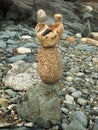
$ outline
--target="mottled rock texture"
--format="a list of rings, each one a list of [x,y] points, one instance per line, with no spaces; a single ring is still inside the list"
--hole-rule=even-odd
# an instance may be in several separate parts
[[[57,86],[55,85],[49,85],[45,84],[42,82],[40,82],[40,83],[34,86],[31,86],[31,88],[29,88],[26,94],[26,95],[23,96],[23,99],[18,106],[17,109],[18,114],[23,118],[29,121],[32,121],[36,124],[40,126],[45,128],[49,128],[52,124],[56,124],[59,123],[60,119],[60,101],[57,94]]]
[[[27,63],[21,60],[18,61],[12,64],[12,68],[8,71],[6,75],[3,79],[3,84],[4,82],[5,86],[9,86],[11,88],[15,90],[27,90],[29,86],[30,87],[32,85],[37,83],[40,82],[40,77],[38,76],[37,69],[37,64],[35,63],[36,64]],[[38,78],[37,80],[35,79]]]

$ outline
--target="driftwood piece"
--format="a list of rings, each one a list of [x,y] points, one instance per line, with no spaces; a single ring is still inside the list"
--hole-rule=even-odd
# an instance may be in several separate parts
[[[87,42],[88,44],[98,46],[98,41],[90,38],[81,38],[81,41]]]

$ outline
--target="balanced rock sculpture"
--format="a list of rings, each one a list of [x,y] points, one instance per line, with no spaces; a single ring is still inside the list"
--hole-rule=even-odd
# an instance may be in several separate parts
[[[59,51],[56,46],[55,46],[58,41],[60,38],[64,28],[63,29],[62,19],[62,15],[58,14],[54,15],[56,22],[55,22],[51,25],[47,25],[45,22],[46,17],[46,13],[42,10],[40,10],[37,12],[38,16],[38,21],[39,21],[35,29],[37,36],[41,44],[41,48],[38,55],[38,71],[39,75],[41,78],[41,82],[36,84],[37,85],[33,85],[29,88],[28,89],[26,93],[23,97],[20,103],[18,104],[17,109],[17,113],[23,118],[29,121],[31,121],[35,124],[41,127],[45,128],[49,128],[55,125],[59,124],[60,120],[60,113],[61,115],[60,106],[60,98],[58,97],[58,93],[59,85],[55,83],[57,83],[58,82],[62,75],[62,66],[61,55],[59,52]]]
[[[83,17],[83,27],[81,31],[82,37],[86,37],[93,38],[93,35],[91,33],[91,27],[90,23],[91,19],[93,16],[91,13],[93,9],[91,6],[87,6],[86,5],[85,10]]]
[[[61,53],[60,55],[59,51],[56,46],[57,43],[60,39],[64,29],[64,27],[62,23],[62,19],[63,19],[61,14],[55,14],[54,16],[55,22],[53,24],[49,24],[49,25],[45,23],[46,18],[46,14],[43,10],[39,9],[37,15],[38,19],[38,23],[35,28],[36,34],[42,46],[42,48],[40,50],[38,57],[38,71],[39,75],[44,82],[49,84],[53,84],[58,82],[62,75],[62,66]]]
[[[36,34],[40,42],[43,47],[54,47],[60,39],[63,31],[64,29],[62,22],[62,15],[60,14],[56,14],[54,15],[55,23],[48,25],[45,23],[46,17],[46,15],[44,11],[43,10],[39,10],[37,14],[38,16],[38,23],[36,27],[35,28]]]

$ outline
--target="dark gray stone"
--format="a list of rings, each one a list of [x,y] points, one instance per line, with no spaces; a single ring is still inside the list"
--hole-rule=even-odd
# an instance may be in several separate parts
[[[69,111],[76,110],[76,104],[72,104],[66,103],[65,106]]]
[[[37,85],[33,86],[28,89],[26,94],[23,98],[23,100],[19,105],[18,103],[17,110],[18,114],[23,118],[29,121],[33,121],[36,124],[42,127],[47,128],[51,127],[51,124],[55,124],[59,123],[60,119],[60,99],[56,96],[58,95],[57,92],[57,87],[59,86],[55,85],[48,85],[42,82],[38,83]]]
[[[84,128],[78,120],[72,120],[74,121],[70,121],[72,122],[66,126],[68,127],[64,127],[66,128],[62,130],[86,130],[86,128]]]
[[[0,71],[0,80],[3,76],[3,73],[4,72]]]
[[[35,49],[38,48],[38,44],[36,43],[27,43],[23,45],[25,46],[24,47]]]
[[[20,55],[14,56],[8,59],[8,63],[9,62],[13,63],[19,60],[23,60],[26,56],[25,53],[24,55]]]
[[[68,120],[70,121],[70,122],[75,120],[79,122],[82,126],[86,128],[87,127],[88,119],[87,121],[87,117],[88,116],[84,115],[84,113],[80,111],[75,111],[77,112],[74,112],[70,115]]]

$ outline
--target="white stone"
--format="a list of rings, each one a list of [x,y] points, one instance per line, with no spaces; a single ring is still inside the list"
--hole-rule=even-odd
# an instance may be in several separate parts
[[[24,126],[29,127],[33,127],[34,126],[33,122],[28,122],[24,124]]]
[[[7,107],[9,110],[10,110],[18,105],[14,104],[12,104]]]
[[[21,36],[21,39],[31,39],[32,37],[28,35],[25,35]]]
[[[86,38],[81,38],[82,43],[83,42],[86,42],[87,41]]]
[[[85,7],[85,11],[91,12],[93,9],[92,7],[88,5],[88,6]]]
[[[98,110],[98,107],[95,107],[92,109],[97,110]]]
[[[76,37],[81,38],[82,37],[81,33],[77,33],[76,36]]]
[[[66,76],[66,80],[70,82],[74,81],[73,80],[73,77],[68,76],[67,78]]]
[[[64,103],[74,104],[74,98],[71,96],[67,94],[66,94]]]
[[[24,124],[24,122],[22,122],[15,124],[19,127],[22,127]]]
[[[37,72],[37,64],[35,69],[35,62],[34,64],[34,68],[32,63],[27,63],[21,60],[16,62],[10,65],[13,67],[7,72],[7,73],[3,79],[3,84],[4,82],[5,86],[11,88],[15,90],[27,90],[28,88],[29,87],[34,85],[41,81],[41,80]]]
[[[31,53],[31,49],[24,47],[19,47],[18,49],[17,47],[17,51],[20,55],[21,54]]]

